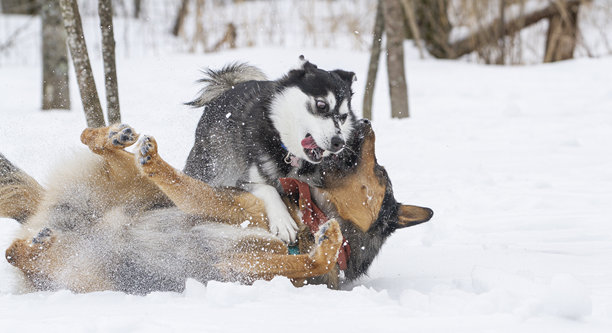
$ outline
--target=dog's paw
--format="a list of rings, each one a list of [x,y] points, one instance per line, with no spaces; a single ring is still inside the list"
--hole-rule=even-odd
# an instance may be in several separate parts
[[[144,135],[139,142],[138,145],[136,154],[138,163],[143,166],[145,166],[150,163],[153,158],[157,155],[157,145],[155,139],[151,136]]]
[[[330,263],[336,263],[340,248],[342,244],[343,238],[338,222],[334,219],[333,219],[322,225],[321,225],[315,236],[316,247],[312,255],[316,258]]]
[[[35,244],[44,244],[50,240],[52,235],[52,233],[51,229],[47,228],[43,228],[34,238],[33,236],[32,243]]]
[[[12,265],[26,272],[36,271],[36,263],[40,256],[44,254],[47,249],[55,242],[56,238],[49,228],[44,228],[34,237],[30,240],[15,240],[10,247],[6,250],[5,255],[7,261]]]
[[[109,127],[108,136],[108,140],[109,144],[116,148],[124,148],[130,146],[136,142],[139,136],[133,129],[133,128],[126,124],[114,124]]]
[[[285,207],[285,209],[281,209],[268,211],[268,215],[269,227],[270,232],[275,235],[279,238],[286,243],[291,244],[295,244],[297,237],[297,233],[299,229],[296,223],[288,212]]]

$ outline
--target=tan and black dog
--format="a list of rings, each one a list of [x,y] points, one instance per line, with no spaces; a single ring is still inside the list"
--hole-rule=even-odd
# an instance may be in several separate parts
[[[352,247],[344,273],[349,281],[365,273],[385,240],[394,230],[423,222],[431,219],[431,209],[402,205],[395,201],[388,176],[376,162],[374,154],[374,134],[367,122],[361,122],[353,146],[354,155],[334,161],[326,167],[326,188],[312,190],[312,198],[332,220],[321,227],[308,254],[287,255],[287,245],[267,232],[267,220],[263,203],[250,193],[230,188],[214,188],[173,168],[158,156],[155,139],[146,136],[141,139],[136,156],[122,149],[134,143],[138,135],[129,126],[120,125],[84,131],[80,139],[95,153],[82,156],[61,168],[47,189],[43,189],[39,184],[0,155],[0,216],[12,217],[23,223],[21,234],[6,252],[7,260],[23,273],[26,290],[49,290],[65,288],[78,292],[102,290],[116,290],[141,294],[157,290],[182,291],[186,279],[251,282],[257,279],[269,279],[278,275],[289,277],[297,283],[317,276],[313,282],[325,282],[334,287],[338,287],[336,261],[343,235]],[[296,211],[299,206],[287,199],[290,210]],[[302,252],[310,247],[301,243]]]

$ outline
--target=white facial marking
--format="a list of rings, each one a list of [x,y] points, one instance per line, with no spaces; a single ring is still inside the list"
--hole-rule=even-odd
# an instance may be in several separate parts
[[[323,156],[328,156],[332,137],[338,134],[335,126],[334,121],[331,117],[323,117],[315,115],[308,111],[307,106],[308,104],[312,110],[316,110],[316,100],[324,99],[332,110],[335,108],[337,101],[334,94],[330,91],[324,98],[309,96],[296,87],[291,87],[286,89],[273,100],[271,104],[271,112],[270,117],[276,129],[279,131],[282,142],[293,155],[303,159],[309,160],[305,153],[301,143],[302,139],[309,133],[318,145],[325,150]],[[345,123],[340,125],[340,134],[344,139],[348,138],[352,129],[352,125],[348,120]],[[340,107],[343,113],[349,113],[347,101],[343,101]]]
[[[343,123],[345,124],[340,124],[341,132],[345,140],[349,137],[352,132],[353,128],[353,123],[350,118],[350,115],[345,122]],[[341,104],[339,108],[339,114],[341,115],[348,114],[349,112],[348,102],[345,98]]]
[[[326,97],[327,102],[329,106],[329,110],[334,110],[337,102],[336,101],[335,95],[331,92],[328,92],[328,94]]]

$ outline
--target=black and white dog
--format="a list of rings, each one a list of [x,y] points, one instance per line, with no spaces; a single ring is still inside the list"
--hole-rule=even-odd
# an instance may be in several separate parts
[[[343,150],[352,133],[356,120],[351,108],[352,83],[355,79],[355,73],[341,70],[328,71],[320,69],[300,56],[301,64],[278,80],[267,80],[264,74],[255,67],[244,64],[231,64],[218,71],[208,69],[203,80],[206,85],[197,99],[187,104],[196,107],[204,107],[203,114],[197,126],[194,145],[187,160],[184,172],[190,176],[206,182],[214,186],[239,186],[252,193],[264,201],[270,224],[270,231],[286,242],[292,243],[296,240],[297,226],[288,212],[279,194],[281,177],[294,177],[315,186],[321,185],[319,163],[329,155],[338,153]]]

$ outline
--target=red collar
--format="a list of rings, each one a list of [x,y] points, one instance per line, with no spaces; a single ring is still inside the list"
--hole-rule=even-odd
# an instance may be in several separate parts
[[[309,185],[301,181],[291,178],[280,178],[279,180],[283,188],[284,193],[297,199],[302,215],[302,222],[310,228],[311,233],[315,234],[318,230],[320,225],[328,221],[327,217],[312,201],[310,189]],[[349,256],[350,254],[350,247],[347,240],[343,236],[343,244],[340,249],[337,262],[341,270],[346,270]]]

